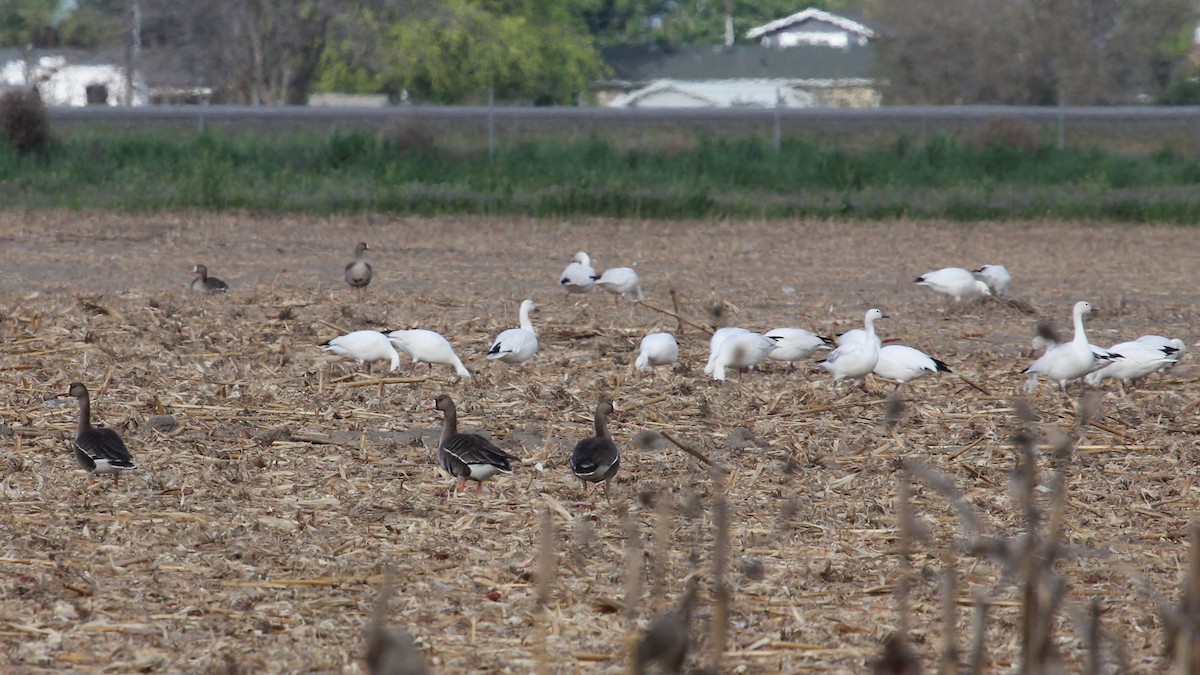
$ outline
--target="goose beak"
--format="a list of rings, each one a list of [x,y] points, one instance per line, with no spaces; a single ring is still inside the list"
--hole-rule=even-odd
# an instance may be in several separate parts
[[[613,412],[616,414],[624,413],[627,411],[626,410],[618,405],[619,404],[614,403],[613,406]]]

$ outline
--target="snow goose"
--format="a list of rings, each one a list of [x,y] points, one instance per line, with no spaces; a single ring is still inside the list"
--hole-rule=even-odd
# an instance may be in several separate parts
[[[972,271],[972,274],[985,283],[988,287],[992,295],[999,297],[1003,297],[1007,296],[1007,291],[1011,282],[1011,275],[1004,266],[998,265],[986,264],[979,268]]]
[[[356,247],[355,252],[355,260],[345,266],[344,277],[346,282],[350,287],[364,291],[372,279],[372,266],[364,260],[364,252],[370,250],[369,247],[365,242],[359,242]]]
[[[710,353],[704,371],[707,376],[712,374],[714,365],[720,350],[721,344],[728,338],[734,335],[751,332],[747,329],[738,327],[724,327],[716,330],[710,339]]]
[[[325,350],[355,360],[360,364],[366,364],[368,374],[373,361],[386,359],[390,361],[389,371],[395,371],[399,366],[400,358],[398,353],[391,341],[384,333],[374,330],[358,330],[336,337],[321,344]]]
[[[1086,375],[1105,366],[1109,362],[1120,357],[1090,344],[1087,339],[1084,326],[1084,316],[1094,311],[1089,302],[1081,301],[1075,304],[1073,310],[1074,336],[1072,341],[1055,345],[1022,372],[1031,375],[1025,386],[1026,392],[1031,392],[1036,385],[1035,375],[1057,382],[1064,393],[1068,382]]]
[[[1168,364],[1160,368],[1158,372],[1163,372],[1177,364],[1179,360],[1187,350],[1187,347],[1183,340],[1176,338],[1169,338],[1158,335],[1144,335],[1137,338],[1136,342],[1142,342],[1161,347],[1173,347],[1176,351],[1172,353],[1172,361]]]
[[[642,338],[639,348],[639,354],[634,365],[638,371],[652,370],[655,366],[668,365],[673,365],[678,362],[679,348],[677,341],[671,334],[662,332],[648,334]]]
[[[722,341],[712,365],[711,377],[719,381],[724,381],[726,368],[752,368],[764,359],[776,345],[774,341],[758,333],[746,331],[741,333],[734,333]]]
[[[444,423],[437,452],[440,464],[451,476],[460,479],[456,491],[464,490],[467,480],[476,480],[478,491],[482,491],[482,482],[499,473],[512,473],[511,461],[520,459],[506,452],[481,435],[457,432],[456,407],[451,397],[445,394],[436,395],[432,407],[444,413]]]
[[[1111,347],[1107,351],[1121,357],[1086,375],[1085,381],[1092,386],[1098,386],[1105,379],[1121,379],[1123,389],[1131,382],[1137,384],[1146,377],[1172,365],[1177,358],[1178,349],[1170,345],[1157,345],[1139,340],[1120,343]]]
[[[859,328],[855,328],[838,335],[836,342],[836,346],[840,347],[846,345],[860,344],[866,341],[868,337],[866,330]],[[882,347],[882,340],[876,335],[871,336],[877,347]]]
[[[451,365],[460,377],[467,378],[471,377],[470,372],[466,369],[446,338],[437,332],[424,329],[409,329],[407,330],[394,330],[388,333],[387,337],[398,350],[402,351],[412,358],[414,368],[417,363],[428,363],[431,371],[433,364]]]
[[[120,472],[136,469],[129,451],[118,433],[112,429],[93,427],[90,421],[90,395],[86,386],[78,382],[70,384],[67,392],[58,394],[59,397],[75,397],[78,402],[79,416],[73,450],[76,461],[91,476],[98,474],[113,474],[114,487],[119,486],[118,477]]]
[[[873,371],[878,361],[880,344],[874,328],[874,322],[887,317],[878,309],[872,308],[865,313],[864,320],[863,339],[859,342],[853,342],[839,346],[818,364],[833,375],[835,383],[845,378],[850,378],[856,384],[862,384],[864,377]]]
[[[895,382],[897,392],[910,381],[938,372],[952,372],[944,362],[933,358],[914,348],[903,345],[888,345],[879,349],[877,362],[872,372],[878,376]]]
[[[636,300],[643,300],[644,297],[636,271],[628,267],[619,267],[605,270],[600,276],[592,276],[596,286],[610,293],[617,295],[635,294]]]
[[[916,278],[915,283],[928,287],[934,291],[954,298],[956,302],[961,302],[962,298],[975,294],[991,295],[991,292],[985,282],[975,278],[971,272],[963,268],[952,267],[940,269],[926,273]]]
[[[769,359],[788,362],[790,366],[794,368],[794,362],[808,357],[817,351],[831,349],[832,340],[801,328],[776,328],[763,335],[777,345],[766,355]]]
[[[568,264],[560,276],[560,283],[568,294],[575,293],[590,293],[595,285],[596,275],[589,256],[585,251],[579,251],[574,256],[572,262]]]
[[[487,354],[487,358],[511,364],[519,364],[528,361],[538,349],[537,335],[530,320],[530,313],[537,309],[532,299],[527,299],[522,302],[519,312],[519,328],[509,329],[502,332],[496,337]]]
[[[202,264],[195,264],[193,270],[194,277],[189,287],[190,291],[194,293],[205,294],[209,294],[224,293],[228,291],[229,287],[227,283],[216,277],[210,277],[206,266]]]
[[[615,401],[604,399],[597,405],[594,415],[594,423],[595,435],[578,441],[574,447],[569,460],[569,465],[574,475],[581,480],[585,495],[588,482],[602,482],[605,494],[607,498],[609,481],[617,474],[620,462],[619,449],[612,440],[607,429],[607,419],[610,414],[624,412]]]

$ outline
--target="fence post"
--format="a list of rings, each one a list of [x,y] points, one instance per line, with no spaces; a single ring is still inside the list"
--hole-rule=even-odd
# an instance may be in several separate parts
[[[494,156],[494,87],[489,87],[488,92],[487,130],[487,146],[489,163],[493,162]]]

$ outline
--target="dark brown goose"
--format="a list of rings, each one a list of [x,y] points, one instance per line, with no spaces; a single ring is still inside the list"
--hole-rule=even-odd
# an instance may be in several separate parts
[[[607,498],[609,481],[617,474],[620,461],[619,450],[607,431],[607,417],[615,412],[625,412],[612,400],[604,399],[597,405],[594,418],[595,436],[581,440],[575,445],[569,461],[570,467],[575,476],[581,480],[585,494],[588,482],[603,482],[603,488]]]
[[[229,287],[225,282],[218,278],[208,276],[208,271],[205,265],[201,264],[196,264],[193,270],[194,277],[189,287],[191,292],[206,294],[224,293],[228,291]]]
[[[482,492],[482,482],[499,473],[512,473],[511,462],[520,458],[507,453],[482,436],[475,434],[457,432],[456,406],[450,396],[442,394],[435,397],[433,407],[444,413],[444,425],[438,448],[438,457],[442,467],[459,481],[456,491],[464,490],[467,479],[477,481],[477,489]]]
[[[73,446],[74,455],[79,465],[91,475],[100,474],[113,474],[114,486],[118,485],[118,476],[121,471],[136,469],[130,453],[118,433],[112,429],[93,427],[90,421],[90,396],[87,387],[80,382],[70,383],[68,391],[57,396],[64,397],[71,396],[78,400],[79,418],[76,437]]]
[[[345,282],[353,288],[362,290],[366,288],[372,279],[372,266],[364,260],[364,252],[370,250],[368,246],[365,242],[359,242],[355,250],[355,260],[345,266]]]

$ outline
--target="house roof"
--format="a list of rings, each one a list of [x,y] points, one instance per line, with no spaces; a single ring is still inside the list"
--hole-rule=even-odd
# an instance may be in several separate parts
[[[692,46],[666,48],[650,45],[624,45],[602,50],[602,56],[614,73],[606,84],[639,85],[661,79],[696,81],[748,79],[826,80],[870,80],[875,62],[875,51],[870,45],[837,49],[821,46],[801,45],[785,49],[778,49],[754,45],[736,45],[732,47]]]
[[[618,96],[609,103],[609,107],[639,107],[665,95],[675,95],[676,101],[670,105],[675,106],[728,108],[733,107],[746,107],[769,108],[779,105],[786,107],[805,107],[813,105],[814,97],[809,93],[796,88],[785,81],[763,79],[747,80],[691,81],[664,80],[656,81],[643,88]]]
[[[814,21],[828,23],[848,32],[856,34],[866,38],[874,38],[878,34],[865,24],[847,17],[830,13],[816,8],[808,8],[789,16],[775,20],[751,29],[745,34],[747,39],[757,39],[788,28],[806,21]]]

